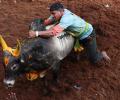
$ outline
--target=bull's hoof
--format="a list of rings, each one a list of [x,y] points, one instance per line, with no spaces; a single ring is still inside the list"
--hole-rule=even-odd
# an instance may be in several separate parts
[[[50,89],[46,88],[47,89],[43,89],[43,95],[46,96],[51,96],[51,92]]]
[[[52,81],[50,88],[51,91],[54,92],[58,92],[60,89],[60,82],[57,78],[57,80]]]
[[[53,82],[51,82],[55,85],[58,85],[60,82],[61,81],[57,78],[58,79],[53,80]]]
[[[51,86],[50,89],[52,92],[58,92],[60,90],[59,86],[55,85],[53,86]]]

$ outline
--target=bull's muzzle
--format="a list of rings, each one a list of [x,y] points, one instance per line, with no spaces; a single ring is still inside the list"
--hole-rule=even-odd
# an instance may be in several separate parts
[[[6,86],[9,87],[13,87],[15,83],[15,80],[10,80],[4,79],[4,81],[3,81]]]

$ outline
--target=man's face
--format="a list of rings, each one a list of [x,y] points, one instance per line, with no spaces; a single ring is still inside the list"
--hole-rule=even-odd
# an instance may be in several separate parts
[[[54,17],[56,20],[60,20],[61,16],[62,18],[63,12],[62,11],[56,10],[55,11],[51,11],[51,13]]]

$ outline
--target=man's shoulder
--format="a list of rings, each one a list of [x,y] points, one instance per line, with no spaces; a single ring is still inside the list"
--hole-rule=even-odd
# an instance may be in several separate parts
[[[73,14],[73,13],[66,9],[64,9],[65,11],[62,17],[62,19],[70,19],[74,17]]]
[[[63,16],[62,17],[60,21],[70,21],[71,20],[72,21],[74,19],[72,15],[68,14]]]
[[[73,13],[69,10],[68,9],[64,9],[64,15],[73,15]]]

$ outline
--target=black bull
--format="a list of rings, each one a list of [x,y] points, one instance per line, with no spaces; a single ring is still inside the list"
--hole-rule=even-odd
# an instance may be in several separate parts
[[[3,48],[3,57],[5,70],[5,74],[4,83],[9,87],[14,85],[16,77],[20,75],[21,74],[27,73],[33,71],[38,71],[45,70],[50,68],[52,70],[53,74],[53,78],[57,79],[59,68],[59,64],[61,60],[62,60],[69,54],[73,47],[74,43],[74,38],[70,35],[64,32],[63,32],[56,36],[45,39],[40,37],[29,39],[24,40],[21,44],[18,42],[17,48],[13,49],[9,47],[8,47],[6,43],[2,37],[3,36],[0,36],[0,40]],[[35,21],[32,22],[30,26],[30,29],[33,30],[45,30],[45,28],[40,19],[39,23]]]

